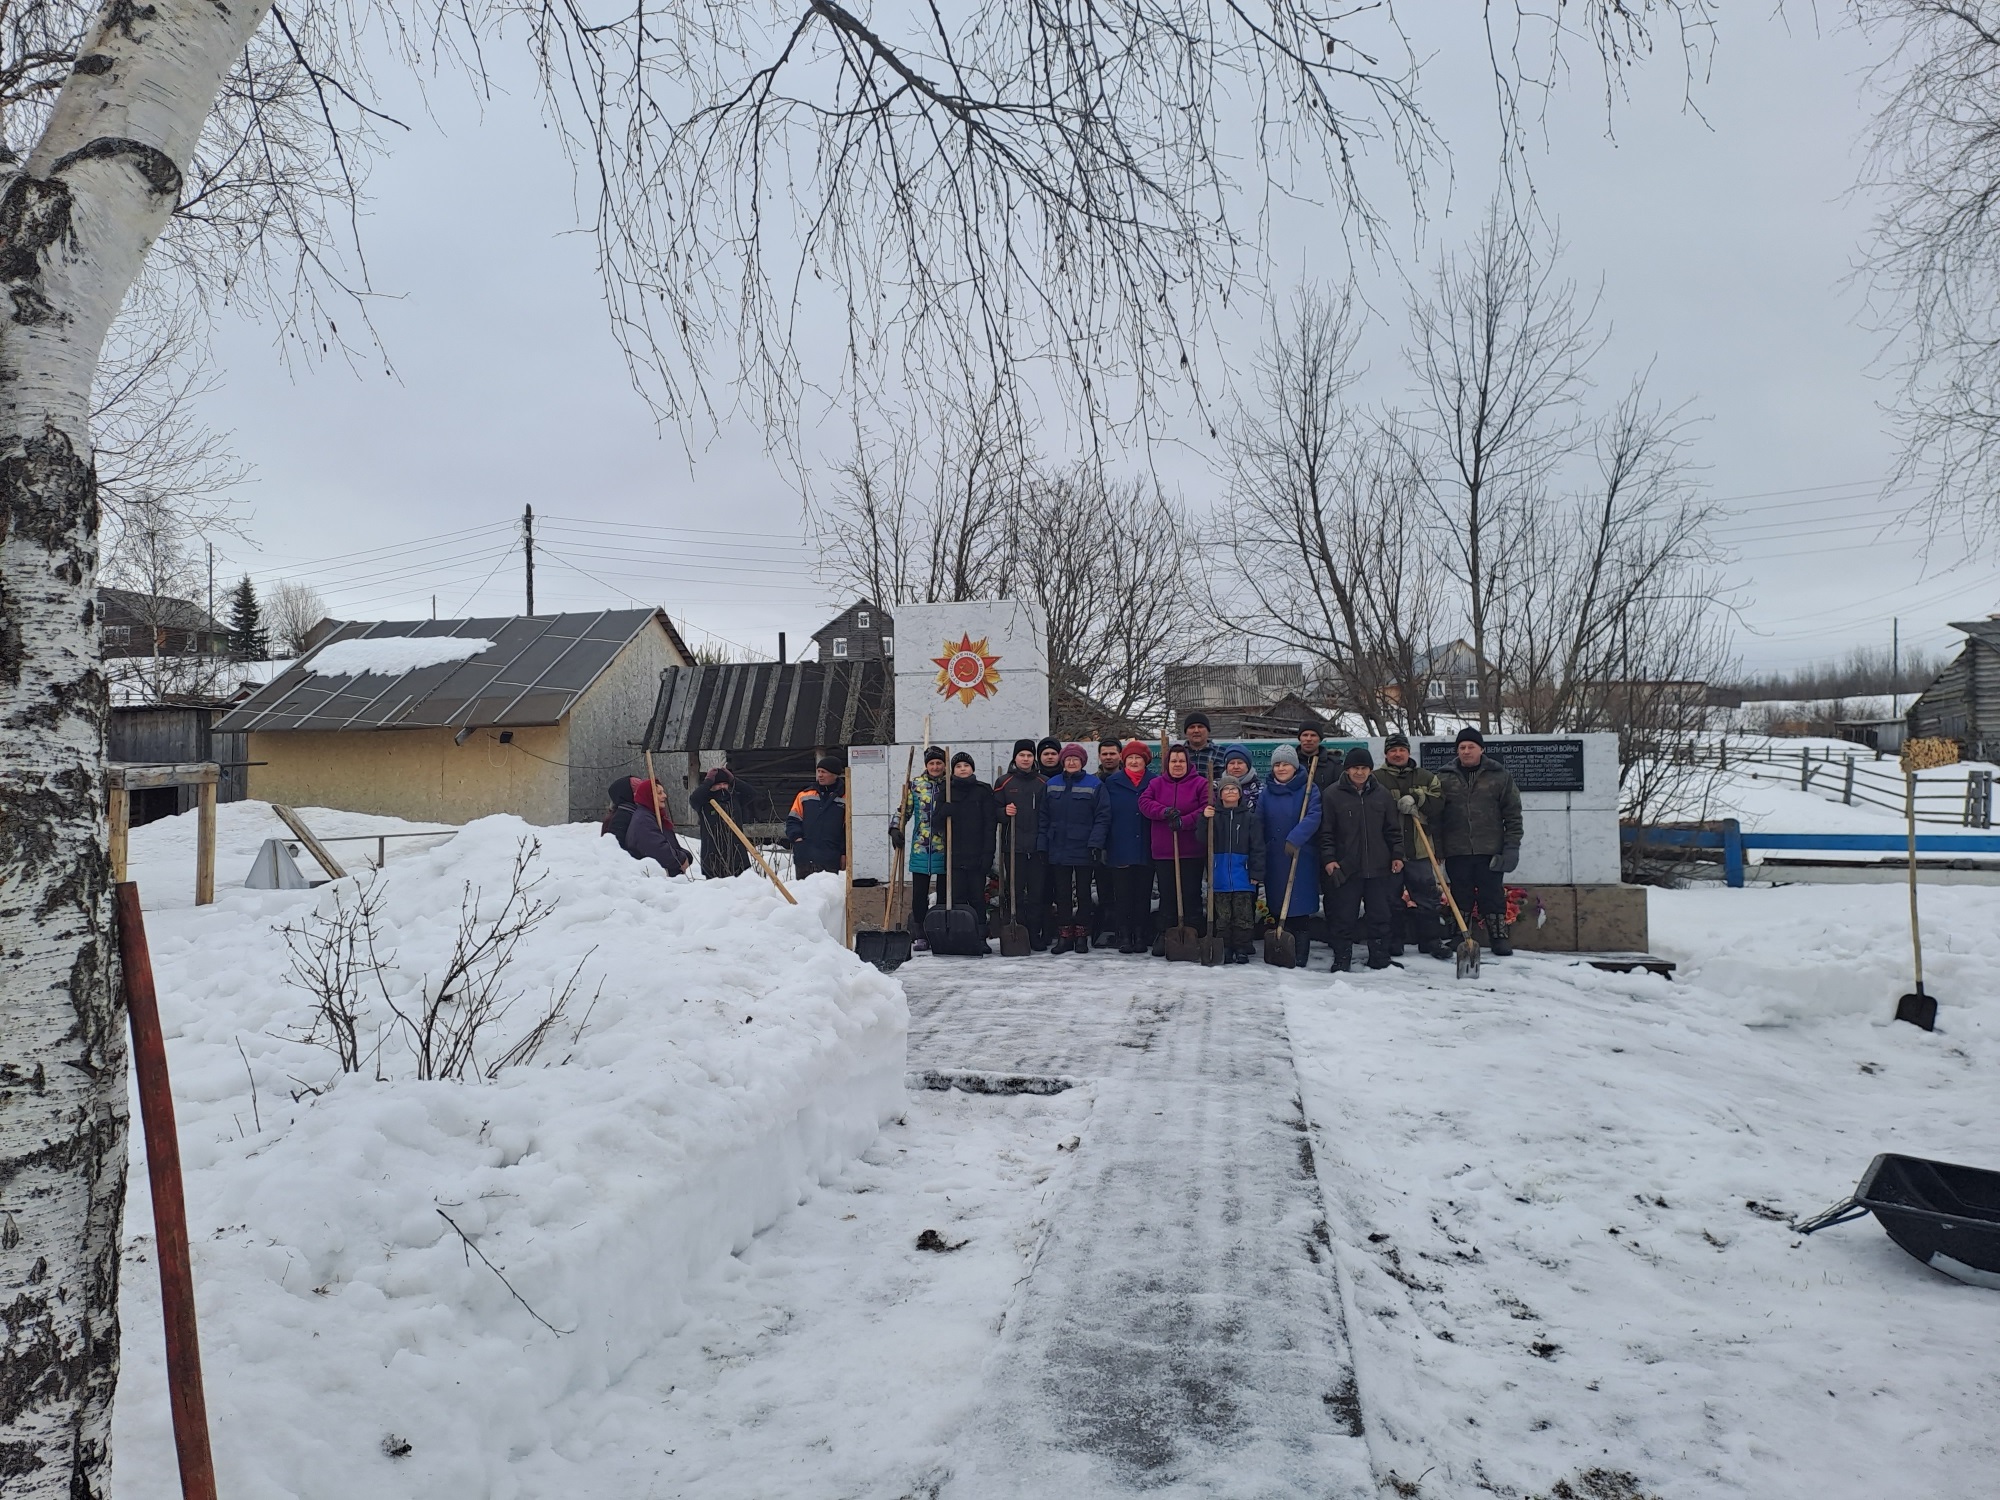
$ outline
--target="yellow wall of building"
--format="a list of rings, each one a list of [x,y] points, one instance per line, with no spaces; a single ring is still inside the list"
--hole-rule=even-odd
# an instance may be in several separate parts
[[[258,800],[394,816],[414,821],[458,824],[495,813],[513,813],[538,826],[562,823],[569,819],[568,730],[566,726],[513,729],[513,744],[501,745],[496,729],[477,730],[461,747],[448,729],[249,733],[247,759],[254,763],[248,769],[248,796]]]

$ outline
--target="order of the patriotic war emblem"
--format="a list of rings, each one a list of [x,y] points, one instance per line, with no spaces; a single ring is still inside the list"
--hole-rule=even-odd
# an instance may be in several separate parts
[[[996,667],[1001,657],[988,652],[989,637],[983,637],[975,641],[966,633],[956,642],[944,641],[944,655],[931,659],[940,668],[935,681],[940,696],[947,698],[956,696],[963,706],[969,706],[975,697],[985,698],[994,695],[1002,678]]]

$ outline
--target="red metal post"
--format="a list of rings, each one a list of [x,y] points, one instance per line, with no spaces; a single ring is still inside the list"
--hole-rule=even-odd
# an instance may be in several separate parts
[[[171,1411],[184,1500],[217,1500],[201,1372],[183,1183],[162,1032],[137,886],[123,881],[115,887],[118,938],[150,1177],[161,1290]]]

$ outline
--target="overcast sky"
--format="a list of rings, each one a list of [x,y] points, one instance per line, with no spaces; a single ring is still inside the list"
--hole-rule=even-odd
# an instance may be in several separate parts
[[[240,494],[249,542],[225,539],[217,575],[308,579],[343,618],[443,615],[513,612],[523,605],[518,519],[528,503],[540,517],[539,609],[660,604],[695,630],[768,652],[783,629],[798,643],[837,607],[815,581],[796,488],[747,422],[701,436],[698,452],[658,430],[630,385],[598,300],[590,241],[576,229],[568,170],[526,94],[478,110],[448,89],[405,116],[422,122],[374,173],[366,238],[375,285],[392,296],[374,309],[396,375],[282,368],[268,327],[225,323],[218,338],[222,383],[205,406],[255,472]],[[1608,390],[1651,363],[1654,392],[1703,416],[1696,444],[1712,493],[1729,504],[1741,656],[1750,667],[1794,665],[1886,640],[1897,616],[1907,641],[1948,648],[1946,621],[2000,608],[1991,567],[1929,565],[1878,493],[1895,453],[1878,406],[1890,397],[1850,274],[1868,225],[1869,203],[1853,195],[1866,119],[1862,75],[1871,54],[1852,31],[1812,32],[1809,18],[1731,15],[1689,112],[1670,61],[1643,73],[1610,124],[1588,72],[1553,109],[1533,168],[1542,205],[1568,242],[1567,273],[1601,292],[1611,336],[1597,370]],[[1361,280],[1379,308],[1397,314],[1396,276],[1467,236],[1487,196],[1494,139],[1490,89],[1438,67],[1426,98],[1455,150],[1450,198],[1434,197],[1419,252],[1399,229],[1400,264],[1365,268]],[[1273,249],[1281,292],[1302,275],[1338,280],[1346,272],[1329,227],[1300,211],[1278,224]],[[1393,321],[1371,338],[1370,392],[1391,400],[1403,393]],[[1199,455],[1166,476],[1198,504],[1212,503],[1220,486]],[[1256,330],[1247,322],[1231,342],[1230,364],[1246,367]]]

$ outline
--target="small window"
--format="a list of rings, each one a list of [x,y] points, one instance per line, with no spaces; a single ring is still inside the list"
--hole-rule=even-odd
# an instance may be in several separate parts
[[[1446,687],[1443,680],[1431,680],[1428,684],[1427,696],[1433,700],[1442,700],[1445,696]]]
[[[894,637],[885,635],[882,639],[882,650],[885,657],[893,657],[894,653]]]
[[[832,646],[832,654],[835,659],[846,659],[849,655],[847,638],[842,637],[833,639]]]
[[[1468,679],[1464,686],[1464,697],[1471,701],[1477,701],[1479,697],[1479,683],[1477,679]]]
[[[124,625],[105,626],[104,637],[107,643],[118,644],[128,643],[131,637],[131,627]]]
[[[856,617],[856,628],[865,630],[870,628],[871,618],[869,611],[858,611]]]

